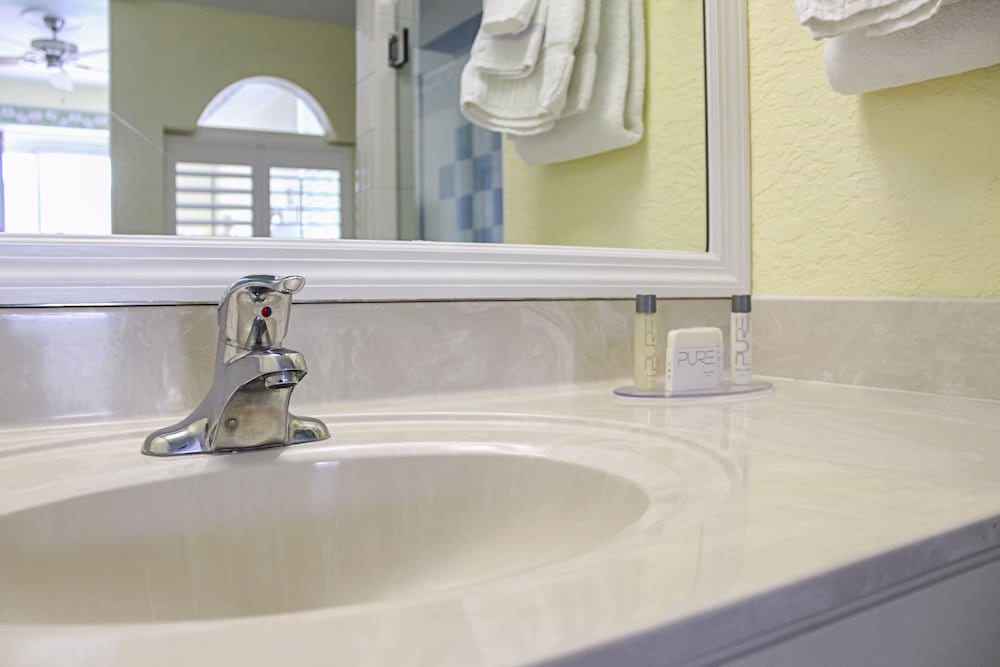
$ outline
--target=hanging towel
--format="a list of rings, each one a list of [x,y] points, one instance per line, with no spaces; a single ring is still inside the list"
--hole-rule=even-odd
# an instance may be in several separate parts
[[[536,11],[539,0],[483,0],[483,15],[480,29],[488,35],[518,34],[529,26]]]
[[[481,27],[475,38],[471,51],[470,64],[484,74],[500,77],[522,78],[531,74],[537,62],[545,30],[544,17],[536,15],[532,22],[522,31],[514,34],[494,35],[487,34]],[[545,10],[546,6],[544,2],[539,5],[541,10]]]
[[[642,117],[645,85],[645,48],[643,0],[605,0],[601,9],[601,33],[598,48],[596,77],[590,105],[585,112],[558,121],[551,131],[533,136],[516,138],[515,147],[525,161],[532,164],[546,164],[581,158],[635,144],[642,138],[644,130]]]
[[[567,101],[561,116],[563,118],[584,112],[589,106],[594,88],[598,60],[597,49],[599,44],[602,0],[586,0],[585,17],[580,40],[574,53],[574,67],[567,94]],[[606,0],[611,3],[621,0]]]
[[[487,74],[478,68],[472,58],[462,71],[460,101],[462,114],[470,121],[487,129],[517,135],[535,134],[550,129],[564,110],[574,64],[574,51],[580,39],[584,17],[585,0],[539,0],[538,12],[545,12],[545,29],[541,47],[536,64],[530,74],[519,78],[503,77]]]
[[[943,8],[932,20],[905,31],[882,37],[868,37],[859,31],[828,40],[825,44],[825,68],[833,90],[845,94],[857,94],[956,74],[1000,63],[1000,3],[995,0],[963,0]]]
[[[883,36],[918,25],[934,16],[943,5],[952,3],[957,0],[794,0],[794,7],[801,24],[809,28],[815,39],[829,38],[858,30],[864,30],[867,36]]]

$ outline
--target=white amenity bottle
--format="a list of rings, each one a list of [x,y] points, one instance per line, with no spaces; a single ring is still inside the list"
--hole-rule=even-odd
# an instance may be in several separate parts
[[[731,383],[735,385],[746,385],[752,382],[752,348],[751,313],[751,295],[733,295],[732,300],[730,340],[730,373]]]
[[[656,315],[656,295],[636,295],[636,304],[634,338],[634,387],[637,392],[655,392],[658,372],[658,352],[659,348]]]

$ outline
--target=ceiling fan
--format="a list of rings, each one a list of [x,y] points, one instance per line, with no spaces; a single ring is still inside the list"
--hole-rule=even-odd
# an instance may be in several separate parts
[[[51,32],[50,36],[32,39],[29,48],[20,56],[0,56],[0,66],[17,66],[44,67],[51,85],[59,90],[73,91],[73,82],[67,68],[84,70],[103,71],[78,61],[80,58],[105,52],[106,48],[82,53],[75,43],[60,38],[60,32],[68,28],[72,19],[39,10],[27,10],[21,15],[27,22],[46,28]]]

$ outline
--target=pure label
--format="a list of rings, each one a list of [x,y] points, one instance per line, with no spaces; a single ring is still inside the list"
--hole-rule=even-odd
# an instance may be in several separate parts
[[[717,345],[706,347],[690,347],[672,350],[668,356],[666,372],[667,385],[671,392],[702,389],[709,389],[720,385],[722,378],[723,356],[723,346]]]

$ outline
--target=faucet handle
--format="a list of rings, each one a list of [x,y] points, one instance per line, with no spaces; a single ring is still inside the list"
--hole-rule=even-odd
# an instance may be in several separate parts
[[[255,292],[277,292],[293,294],[301,290],[305,283],[305,279],[300,276],[290,276],[282,277],[260,274],[255,274],[242,277],[232,283],[226,290],[220,302],[220,308],[224,305],[226,300],[235,293],[241,290],[247,290]]]
[[[229,349],[256,350],[280,347],[287,331],[292,295],[301,290],[306,280],[300,276],[248,275],[233,282],[226,290],[220,302],[218,313],[221,343]]]

